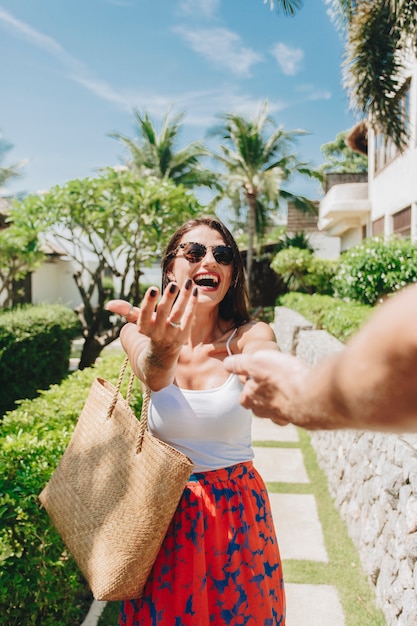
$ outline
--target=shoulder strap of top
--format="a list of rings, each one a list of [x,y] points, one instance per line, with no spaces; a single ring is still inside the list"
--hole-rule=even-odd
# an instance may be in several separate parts
[[[232,353],[230,347],[230,343],[236,333],[238,329],[236,328],[235,328],[229,337],[226,344],[226,348],[229,356],[232,356]]]

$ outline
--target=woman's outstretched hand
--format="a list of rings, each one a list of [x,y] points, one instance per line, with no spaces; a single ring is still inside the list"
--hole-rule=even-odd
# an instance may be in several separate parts
[[[188,279],[180,290],[176,283],[169,284],[158,302],[159,290],[155,287],[149,287],[139,307],[131,307],[129,303],[123,300],[113,300],[108,303],[107,309],[124,316],[129,323],[123,326],[120,336],[122,345],[129,357],[132,368],[138,378],[147,384],[153,391],[157,391],[173,382],[175,375],[175,370],[180,352],[189,338],[198,300],[198,288],[193,286],[192,280]]]
[[[189,334],[198,299],[198,291],[197,287],[192,288],[192,282],[189,278],[180,290],[175,282],[169,284],[158,302],[157,298],[159,293],[158,287],[150,287],[145,294],[140,307],[133,307],[129,302],[119,299],[109,301],[106,308],[110,311],[123,316],[127,322],[136,324],[138,332],[150,338],[157,344],[165,344],[169,338],[169,343],[184,343]]]

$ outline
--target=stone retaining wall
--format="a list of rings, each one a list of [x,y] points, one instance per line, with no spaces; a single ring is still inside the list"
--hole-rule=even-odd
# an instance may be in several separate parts
[[[384,613],[388,626],[417,626],[417,435],[397,435],[346,430],[312,432],[312,443],[315,449],[319,464],[326,474],[330,491],[359,553],[363,567],[375,588],[376,602]],[[314,365],[330,353],[344,348],[343,344],[324,331],[315,330],[313,325],[297,313],[285,307],[276,307],[274,328],[281,350],[293,353]]]

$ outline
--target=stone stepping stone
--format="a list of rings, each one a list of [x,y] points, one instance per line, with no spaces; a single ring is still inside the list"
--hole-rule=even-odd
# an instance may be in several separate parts
[[[318,515],[315,497],[310,494],[291,494],[269,493],[273,518],[282,559],[307,560],[325,562],[329,561],[324,541],[324,537]]]
[[[291,424],[284,426],[280,426],[276,424],[269,419],[265,418],[261,418],[254,416],[252,422],[252,438],[253,442],[260,441],[297,442],[299,442],[298,432],[295,426]]]
[[[287,622],[288,626],[346,626],[344,614],[336,588],[329,585],[321,585],[299,584],[287,583],[285,586],[287,601]]]
[[[258,447],[254,446],[254,464],[265,482],[304,483],[310,483],[305,467],[302,451],[297,448],[286,448]]]

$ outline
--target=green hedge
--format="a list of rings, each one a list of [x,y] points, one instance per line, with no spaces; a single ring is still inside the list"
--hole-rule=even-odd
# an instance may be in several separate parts
[[[0,415],[14,407],[16,400],[23,398],[34,398],[40,389],[47,389],[51,384],[58,383],[67,375],[72,341],[81,331],[77,315],[70,309],[61,305],[45,305],[37,306],[27,305],[0,314]]]
[[[333,295],[333,289],[332,280],[338,267],[338,261],[320,258],[315,256],[311,250],[294,247],[290,247],[282,250],[275,255],[271,262],[270,266],[277,274],[281,276],[290,290],[309,294],[314,293],[329,295]]]
[[[2,621],[9,626],[59,626],[78,625],[86,609],[86,603],[91,602],[91,595],[75,563],[65,549],[60,537],[52,525],[46,512],[39,504],[38,495],[50,477],[69,440],[93,379],[98,375],[116,383],[123,357],[121,353],[108,352],[100,359],[95,367],[73,373],[59,385],[55,385],[32,400],[24,400],[18,408],[4,416],[0,444],[0,611],[3,616]],[[139,385],[135,385],[132,405],[139,416],[141,398]],[[128,374],[122,388],[126,389]]]
[[[334,292],[337,297],[360,302],[364,304],[375,305],[383,296],[399,291],[406,285],[417,281],[417,246],[409,239],[392,236],[387,239],[378,237],[365,239],[359,244],[342,254],[337,272],[333,280]]]
[[[316,328],[325,330],[344,343],[365,323],[374,308],[368,305],[353,302],[346,302],[334,298],[330,296],[314,294],[310,295],[297,292],[291,292],[277,298],[277,306],[285,306],[296,311],[316,326]]]

